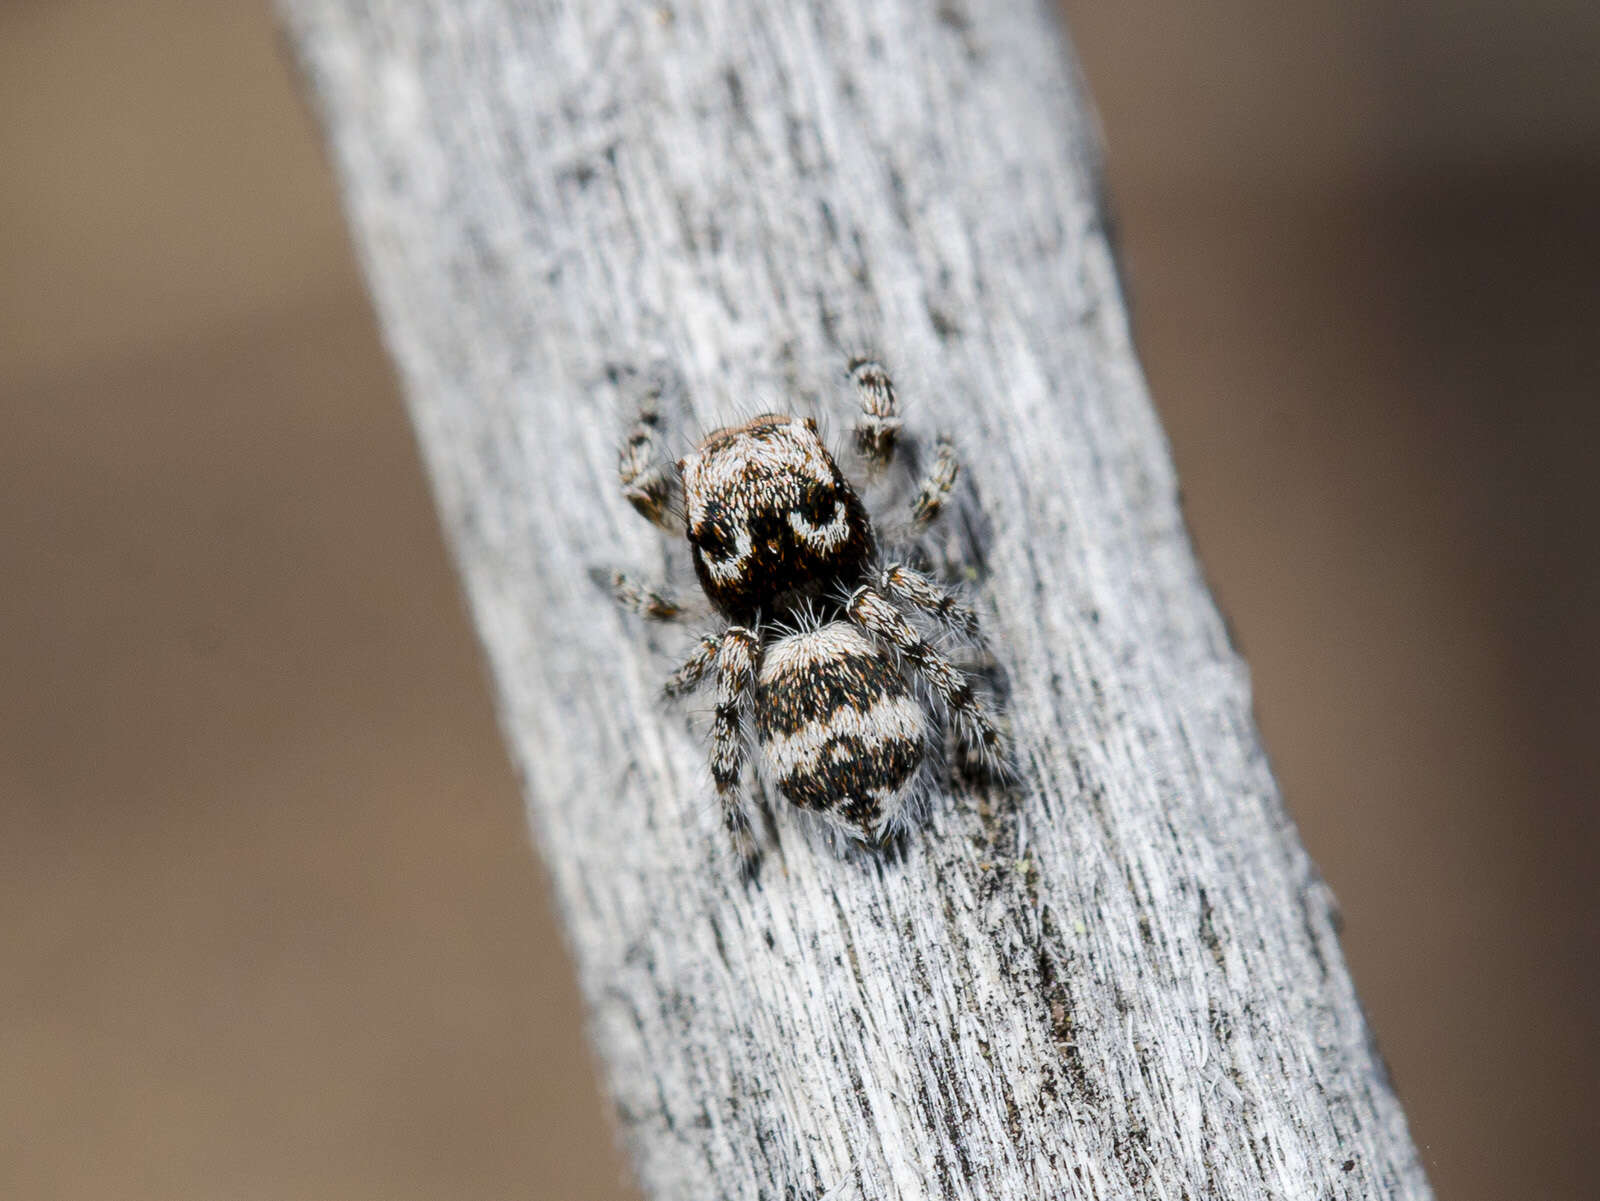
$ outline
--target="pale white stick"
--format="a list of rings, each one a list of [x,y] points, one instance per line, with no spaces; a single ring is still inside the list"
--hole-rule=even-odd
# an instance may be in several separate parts
[[[1017,0],[810,2],[559,0],[285,0],[284,11],[325,117],[356,236],[496,681],[500,713],[578,961],[594,1033],[643,1187],[651,1198],[1189,1198],[1428,1198],[1428,1186],[1362,1016],[1335,937],[1333,906],[1287,819],[1252,723],[1248,681],[1199,575],[1180,518],[1171,466],[1134,359],[1097,196],[1093,125],[1049,6]],[[616,611],[589,581],[596,562],[661,567],[660,535],[632,513],[615,484],[616,445],[627,424],[615,368],[666,362],[682,375],[701,429],[751,409],[832,403],[844,430],[853,402],[844,368],[853,353],[877,355],[895,372],[907,435],[953,432],[972,488],[956,513],[987,555],[976,598],[1008,689],[1020,782],[1013,797],[942,794],[902,859],[841,858],[784,814],[758,887],[746,887],[723,845],[698,730],[657,698],[679,644]]]

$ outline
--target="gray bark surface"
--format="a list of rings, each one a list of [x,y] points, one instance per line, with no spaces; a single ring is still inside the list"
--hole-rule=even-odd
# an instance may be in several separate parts
[[[551,872],[624,1135],[650,1198],[710,1198],[1428,1198],[1424,1175],[1336,942],[1334,905],[1288,819],[1251,720],[1249,681],[1202,580],[1183,526],[1171,463],[1134,357],[1097,190],[1094,124],[1051,8],[1018,0],[627,4],[612,0],[283,0],[290,33],[321,107],[358,244],[485,648],[536,839]],[[895,370],[909,430],[954,432],[966,462],[962,521],[984,558],[973,592],[1005,679],[1019,778],[1009,791],[944,786],[901,858],[841,855],[779,811],[759,884],[742,884],[722,838],[706,770],[703,721],[659,701],[659,686],[692,635],[644,628],[594,590],[590,567],[624,564],[650,579],[684,560],[624,504],[614,474],[628,391],[613,369],[666,362],[682,376],[697,430],[767,407],[815,407],[847,420],[844,360],[873,350]]]

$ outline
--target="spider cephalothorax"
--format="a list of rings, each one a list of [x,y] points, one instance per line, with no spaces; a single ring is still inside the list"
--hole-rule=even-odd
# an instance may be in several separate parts
[[[647,401],[623,447],[619,468],[627,498],[658,526],[687,535],[699,584],[728,625],[704,637],[666,686],[670,695],[684,694],[715,675],[717,696],[712,725],[711,771],[730,833],[748,862],[755,852],[743,783],[748,747],[745,718],[751,717],[762,775],[791,803],[866,842],[879,844],[902,823],[918,792],[942,711],[965,744],[991,763],[1001,754],[998,729],[970,681],[907,615],[973,641],[979,637],[976,615],[938,582],[902,563],[882,562],[867,510],[809,419],[771,413],[712,433],[675,464],[665,464],[655,450],[660,414]],[[881,365],[860,360],[850,366],[861,404],[853,446],[873,467],[884,467],[893,458],[899,428],[894,389]],[[910,531],[917,535],[941,514],[958,474],[953,446],[942,438],[908,514]],[[644,617],[679,620],[686,611],[668,596],[613,573],[608,579],[616,598]]]
[[[767,414],[742,425],[716,431],[677,464],[682,483],[688,538],[697,575],[709,599],[725,615],[738,622],[752,622],[759,611],[778,612],[829,583],[858,576],[874,550],[870,523],[862,503],[821,440],[814,420]]]

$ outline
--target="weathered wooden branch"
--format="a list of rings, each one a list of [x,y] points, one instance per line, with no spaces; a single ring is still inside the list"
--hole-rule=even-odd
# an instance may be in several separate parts
[[[491,665],[505,732],[524,775],[532,825],[555,882],[612,1092],[644,1189],[652,1198],[1427,1198],[1429,1189],[1357,1002],[1336,938],[1333,905],[1287,818],[1252,725],[1248,682],[1201,579],[1181,522],[1173,473],[1134,358],[1096,191],[1094,128],[1049,6],[1017,0],[621,3],[617,0],[284,0],[292,35],[324,112],[356,235]],[[948,788],[902,858],[840,857],[782,813],[759,886],[741,884],[716,825],[697,727],[656,699],[678,639],[647,636],[594,591],[586,572],[597,562],[664,568],[660,539],[623,504],[613,473],[622,402],[612,368],[664,359],[683,375],[701,429],[760,405],[842,405],[845,354],[872,349],[896,368],[911,428],[954,430],[968,460],[967,516],[987,559],[977,598],[1005,673],[1021,778],[1011,795]]]

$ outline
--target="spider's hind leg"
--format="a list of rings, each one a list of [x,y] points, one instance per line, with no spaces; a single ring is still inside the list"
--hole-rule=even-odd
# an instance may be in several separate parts
[[[760,647],[752,630],[734,625],[721,634],[705,634],[666,683],[664,691],[669,698],[682,697],[694,691],[715,674],[716,696],[712,721],[709,766],[725,825],[746,878],[753,879],[759,863],[751,817],[752,801],[745,787],[744,776],[749,747],[742,717],[753,693]]]
[[[879,573],[878,586],[887,596],[903,605],[926,615],[948,630],[970,643],[981,644],[983,637],[976,611],[961,602],[958,596],[931,577],[904,564],[890,564]]]
[[[987,705],[974,688],[971,679],[916,630],[890,599],[872,586],[864,586],[854,591],[847,605],[848,618],[866,632],[892,647],[933,693],[953,721],[958,735],[974,755],[987,764],[1002,765],[1008,754],[1003,737]]]
[[[721,806],[724,824],[746,875],[753,878],[758,862],[755,839],[750,818],[750,801],[743,784],[744,769],[749,750],[741,716],[754,690],[759,646],[751,630],[732,626],[721,638],[716,659],[717,681],[710,759],[711,772]]]

